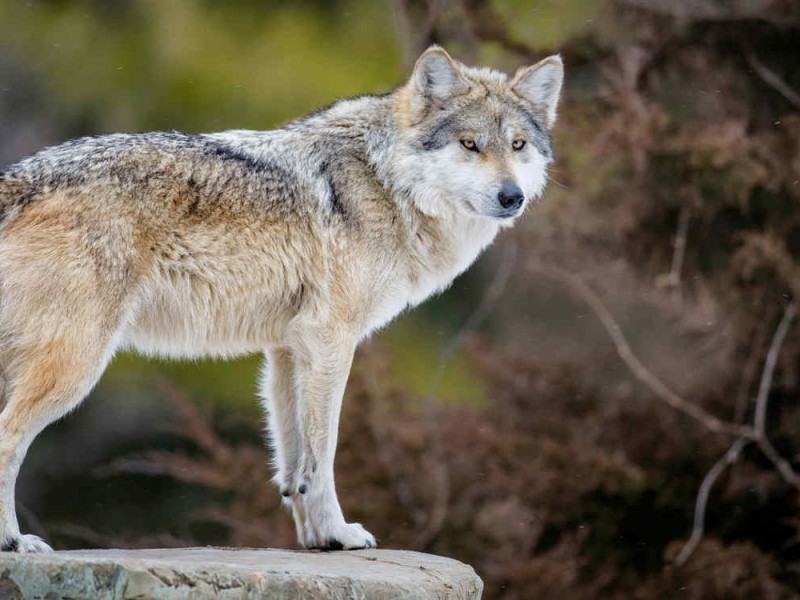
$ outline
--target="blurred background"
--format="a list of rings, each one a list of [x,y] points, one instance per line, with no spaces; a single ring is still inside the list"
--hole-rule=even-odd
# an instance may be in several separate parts
[[[472,564],[487,584],[485,598],[794,598],[800,588],[800,528],[797,474],[800,470],[800,328],[793,316],[800,293],[800,3],[791,0],[231,0],[0,1],[0,169],[47,145],[81,135],[145,130],[215,131],[230,128],[269,129],[345,96],[385,92],[402,83],[419,52],[435,41],[463,61],[512,71],[559,51],[566,64],[566,85],[555,135],[556,157],[544,201],[502,237],[448,292],[398,320],[359,349],[347,390],[337,464],[338,487],[348,518],[366,523],[384,548],[413,549],[455,557]],[[295,547],[294,528],[269,480],[256,387],[258,357],[227,363],[166,363],[120,354],[79,411],[46,431],[32,447],[17,487],[22,530],[46,536],[56,548],[216,545]]]

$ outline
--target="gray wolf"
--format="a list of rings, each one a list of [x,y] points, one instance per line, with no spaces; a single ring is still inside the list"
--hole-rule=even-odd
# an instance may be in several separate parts
[[[261,389],[275,461],[274,479],[293,514],[299,541],[307,548],[348,549],[375,547],[375,539],[362,525],[345,521],[334,486],[334,457],[341,404],[355,348],[359,342],[403,311],[447,287],[544,189],[563,71],[561,59],[554,55],[509,77],[492,69],[465,67],[436,46],[420,56],[408,81],[392,93],[344,100],[274,131],[232,131],[201,135],[174,133],[121,134],[79,139],[41,151],[0,173],[0,359],[3,409],[0,415],[0,544],[5,551],[40,552],[51,550],[39,537],[20,534],[14,503],[14,485],[27,448],[42,429],[76,407],[95,384],[115,351],[128,349],[170,357],[230,357],[263,351],[265,360]]]

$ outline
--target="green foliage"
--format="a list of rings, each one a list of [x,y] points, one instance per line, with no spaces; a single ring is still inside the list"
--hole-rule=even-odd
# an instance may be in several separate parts
[[[117,396],[124,390],[135,395],[147,396],[152,395],[163,396],[164,392],[161,388],[168,381],[202,404],[212,403],[248,416],[256,416],[261,414],[256,395],[261,359],[255,356],[231,361],[169,361],[147,358],[131,354],[120,354],[114,360],[104,375],[99,392]]]
[[[451,340],[436,333],[435,324],[410,316],[391,327],[379,338],[387,343],[394,368],[390,371],[393,383],[417,397],[432,397],[434,401],[442,403],[454,403],[472,406],[481,406],[486,400],[485,382],[475,373],[470,360],[466,355],[458,353],[453,357],[442,357],[445,347]]]
[[[347,95],[390,90],[403,77],[396,44],[391,33],[391,14],[384,2],[338,1],[336,11],[321,10],[308,3],[281,3],[268,10],[220,2],[142,0],[117,3],[112,7],[99,2],[0,2],[0,35],[4,49],[35,71],[74,130],[105,131],[167,129],[194,131],[228,128],[266,128],[297,117]]]
[[[534,2],[527,0],[493,0],[492,5],[507,25],[509,34],[527,44],[533,49],[544,53],[561,46],[566,42],[587,34],[593,29],[591,22],[601,14],[602,3],[596,0],[541,0]]]

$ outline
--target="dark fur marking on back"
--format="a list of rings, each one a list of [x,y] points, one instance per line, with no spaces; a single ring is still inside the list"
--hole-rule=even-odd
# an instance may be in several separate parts
[[[203,194],[201,187],[193,176],[190,176],[187,181],[187,185],[190,191],[190,201],[186,209],[187,215],[193,215],[197,213]]]
[[[328,160],[324,160],[320,165],[320,173],[325,180],[329,189],[329,193],[331,206],[331,212],[344,216],[345,212],[339,193],[333,178],[333,174],[330,167],[330,163]]]
[[[0,546],[0,551],[5,552],[15,552],[19,549],[19,544],[17,539],[11,539],[3,542]]]
[[[259,160],[253,157],[221,144],[213,141],[204,141],[204,153],[209,156],[225,161],[233,161],[238,163],[247,169],[259,173],[263,173],[277,170],[276,166]]]
[[[246,174],[253,174],[273,192],[280,195],[286,202],[293,203],[297,200],[298,193],[297,184],[295,176],[282,166],[274,162],[256,158],[214,140],[203,140],[204,154],[218,160],[235,163],[243,167]]]

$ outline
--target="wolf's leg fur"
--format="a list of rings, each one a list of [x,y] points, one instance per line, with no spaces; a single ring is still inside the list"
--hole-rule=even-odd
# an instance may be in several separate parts
[[[283,347],[265,353],[266,360],[262,380],[261,396],[266,415],[274,459],[275,475],[272,480],[278,486],[286,504],[292,509],[299,542],[303,543],[305,518],[301,504],[292,501],[292,496],[297,493],[299,484],[297,480],[302,450],[296,372],[291,352]]]
[[[335,490],[334,471],[334,458],[337,444],[339,419],[343,396],[351,365],[355,346],[355,336],[325,328],[309,327],[296,337],[297,343],[292,345],[300,395],[300,434],[302,451],[297,475],[298,493],[291,498],[296,519],[300,517],[304,522],[295,523],[303,533],[300,541],[308,548],[349,549],[372,547],[376,545],[375,538],[358,523],[346,524]]]
[[[266,359],[262,397],[262,403],[265,409],[273,450],[276,470],[274,481],[285,498],[297,491],[297,483],[291,479],[297,474],[301,450],[299,428],[298,430],[299,417],[295,379],[295,373],[291,353],[286,349],[281,348],[266,352]]]
[[[91,350],[92,356],[87,356],[86,349],[77,347],[63,340],[54,340],[49,343],[23,354],[20,358],[24,363],[17,377],[12,377],[8,385],[10,389],[6,404],[0,416],[0,530],[0,549],[4,551],[29,552],[46,552],[51,548],[37,536],[21,535],[15,511],[14,499],[15,483],[26,452],[36,436],[49,424],[72,410],[85,396],[100,376],[107,360],[105,356],[98,356],[96,348]]]
[[[14,490],[21,463],[33,439],[49,424],[75,408],[99,378],[112,353],[124,319],[123,309],[128,287],[115,278],[115,273],[127,273],[126,258],[106,250],[101,239],[90,238],[94,246],[87,246],[86,238],[61,211],[54,199],[51,205],[44,201],[32,207],[14,223],[6,226],[0,245],[0,366],[4,381],[4,404],[0,417],[0,549],[21,552],[45,552],[50,548],[36,536],[21,536],[15,511]]]

